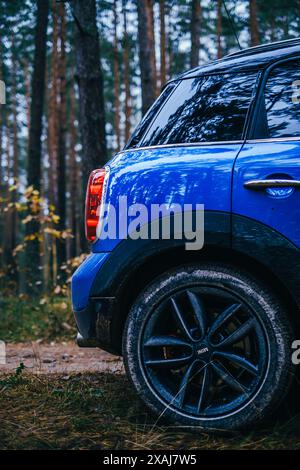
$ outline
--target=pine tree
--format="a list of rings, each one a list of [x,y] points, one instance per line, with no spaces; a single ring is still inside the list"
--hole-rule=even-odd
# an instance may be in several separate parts
[[[76,74],[78,83],[80,106],[80,124],[82,148],[82,163],[83,185],[86,186],[89,174],[94,169],[104,164],[106,160],[107,154],[105,126],[105,115],[103,89],[103,79],[100,58],[99,37],[96,22],[96,4],[95,0],[87,0],[83,2],[79,0],[74,0],[73,5],[73,13],[76,29],[76,62],[77,70]]]
[[[41,161],[42,157],[41,152],[42,121],[44,104],[45,76],[46,62],[46,45],[49,4],[48,0],[37,0],[37,15],[35,37],[35,48],[31,95],[29,143],[28,148],[28,171],[27,178],[29,186],[33,186],[35,190],[40,192],[41,188]],[[29,273],[27,288],[32,293],[36,293],[39,291],[40,275],[40,260],[39,241],[37,236],[27,245],[26,258],[26,263]],[[27,224],[27,233],[31,235],[37,234],[39,227],[37,220],[33,220]]]
[[[138,26],[139,48],[140,67],[141,75],[142,112],[143,116],[154,101],[156,96],[156,70],[155,49],[154,32],[153,9],[153,4],[152,0],[141,0],[137,2],[138,12]]]

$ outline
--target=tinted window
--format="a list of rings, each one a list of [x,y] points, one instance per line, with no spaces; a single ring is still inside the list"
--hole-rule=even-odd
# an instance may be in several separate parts
[[[176,85],[175,82],[168,84],[163,91],[151,107],[144,116],[141,121],[136,128],[128,142],[125,147],[125,149],[131,148],[135,148],[140,141],[143,135],[153,119],[156,114],[168,97],[173,89],[174,89]]]
[[[265,105],[267,120],[267,129],[268,135],[265,137],[293,137],[300,136],[300,61],[298,60],[278,66],[272,70],[268,78],[265,89]]]
[[[140,143],[141,146],[181,143],[186,143],[214,141],[228,141],[241,139],[246,115],[250,102],[256,74],[243,74],[235,75],[228,74],[224,75],[218,75],[204,76],[199,78],[182,80],[160,110]]]

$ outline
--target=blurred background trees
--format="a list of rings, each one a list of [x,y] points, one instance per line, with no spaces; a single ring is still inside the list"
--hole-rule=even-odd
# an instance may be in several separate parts
[[[27,293],[41,293],[64,290],[72,269],[88,249],[84,237],[83,222],[84,192],[89,171],[102,165],[115,153],[123,147],[133,129],[170,77],[238,49],[236,34],[242,47],[300,36],[300,0],[186,0],[71,0],[67,1],[43,0],[0,0],[0,79],[6,83],[6,105],[0,105],[0,287],[2,292]]]

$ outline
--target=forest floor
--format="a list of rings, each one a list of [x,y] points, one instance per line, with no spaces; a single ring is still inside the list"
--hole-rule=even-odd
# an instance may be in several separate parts
[[[43,305],[37,307],[13,301],[7,309],[1,311],[0,338],[6,341],[7,360],[5,365],[0,365],[0,449],[122,449],[170,450],[183,449],[187,450],[200,449],[300,449],[300,414],[292,412],[286,403],[281,418],[277,423],[271,422],[261,429],[256,429],[250,432],[224,436],[211,436],[180,428],[167,426],[162,417],[158,418],[150,413],[140,401],[132,389],[125,375],[121,358],[117,357],[96,349],[79,349],[74,342],[74,327],[68,306],[64,301],[56,300],[50,307]]]
[[[99,349],[91,348],[79,348],[75,343],[75,341],[43,343],[36,341],[28,343],[8,343],[6,347],[6,365],[0,365],[0,373],[14,372],[21,362],[23,363],[26,371],[37,375],[55,373],[66,374],[74,372],[99,372],[124,373],[122,358],[107,353]]]

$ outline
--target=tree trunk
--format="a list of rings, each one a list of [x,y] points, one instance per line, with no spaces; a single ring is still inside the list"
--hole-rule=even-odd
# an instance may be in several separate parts
[[[70,239],[70,257],[72,258],[80,254],[80,237],[79,210],[81,210],[81,202],[82,198],[78,165],[76,159],[77,130],[75,124],[76,116],[75,84],[72,82],[70,93],[70,120],[69,124],[70,138],[69,159],[70,173],[70,226],[74,238]]]
[[[11,233],[12,235],[13,216],[12,209],[10,209],[5,212],[4,217],[4,222],[5,230],[3,236],[3,262],[5,269],[8,274],[8,278],[12,278],[11,274],[13,269],[12,256],[12,240]],[[7,175],[7,185],[5,189],[5,196],[8,206],[12,201],[12,195],[9,190],[12,172],[11,171],[11,124],[9,118],[9,113],[7,117],[6,126],[6,147]]]
[[[26,117],[27,123],[26,121],[28,135],[29,137],[30,125],[30,83],[29,66],[28,61],[26,58],[23,63],[24,65],[25,88],[26,111]]]
[[[3,170],[3,120],[3,107],[4,106],[0,105],[0,194],[4,194],[4,189]],[[3,78],[3,66],[2,51],[1,42],[0,45],[0,80],[4,79]]]
[[[250,18],[250,30],[251,42],[251,46],[256,46],[260,44],[260,38],[258,26],[257,13],[257,5],[256,0],[249,0]]]
[[[49,201],[56,206],[58,201],[57,192],[57,169],[58,163],[57,156],[58,148],[57,119],[58,117],[57,112],[58,90],[58,20],[56,0],[52,0],[52,12],[53,24],[52,43],[51,66],[51,79],[50,98],[48,104],[48,137],[47,141],[48,145],[49,165],[48,175],[49,185]]]
[[[142,100],[142,114],[144,115],[154,101],[156,96],[156,72],[155,49],[154,33],[153,10],[153,0],[140,0],[137,2],[138,10],[138,27],[139,49],[140,66],[141,76]]]
[[[119,52],[117,31],[118,17],[117,6],[117,2],[118,1],[114,0],[113,8],[114,12],[114,34],[113,57],[114,82],[114,121],[116,140],[117,145],[116,149],[117,153],[120,149],[120,87],[119,64]]]
[[[192,5],[191,12],[192,10],[191,25],[191,67],[194,68],[199,66],[200,39],[201,25],[202,15],[201,0],[192,0]]]
[[[159,4],[160,8],[160,85],[162,88],[166,81],[166,39],[165,18],[165,2],[164,0],[160,0]]]
[[[35,35],[35,45],[31,100],[30,115],[31,116],[30,123],[28,154],[28,174],[27,178],[29,186],[33,186],[36,190],[40,191],[41,185],[41,148],[42,122],[44,102],[45,82],[46,52],[47,29],[49,5],[48,0],[37,0],[37,17]],[[40,291],[39,284],[41,275],[40,270],[40,263],[39,242],[37,237],[34,240],[28,243],[26,251],[26,265],[29,273],[28,280],[28,290],[32,293],[36,293]],[[37,233],[39,229],[39,224],[36,220],[26,224],[27,234]]]
[[[12,36],[12,123],[13,145],[13,176],[14,184],[17,184],[18,180],[18,168],[19,166],[18,161],[19,157],[18,144],[18,131],[17,108],[17,73],[16,52],[14,40],[14,36]],[[12,212],[11,216],[12,218],[11,235],[10,252],[12,268],[12,275],[17,284],[17,270],[15,257],[13,255],[13,250],[15,249],[17,242],[17,235],[18,215],[15,207],[12,207]],[[13,190],[11,194],[11,201],[14,205],[17,201],[17,190]]]
[[[37,0],[37,19],[35,37],[34,67],[32,80],[31,107],[30,113],[31,117],[31,123],[29,135],[28,175],[28,184],[33,185],[35,189],[40,190],[41,170],[41,147],[42,121],[44,101],[45,79],[46,51],[46,38],[48,19],[48,13],[49,7],[48,0]]]
[[[129,39],[127,29],[127,19],[126,4],[126,0],[123,0],[122,4],[123,16],[123,25],[124,31],[123,35],[124,39],[123,50],[124,75],[125,93],[125,141],[126,143],[129,139],[131,131],[131,124],[130,120],[131,116],[131,107],[130,102],[131,98],[130,91],[130,78],[129,55]]]
[[[82,164],[83,184],[85,189],[88,179],[89,173],[94,169],[105,164],[107,154],[106,145],[105,122],[104,100],[103,91],[103,80],[100,59],[99,37],[96,22],[96,5],[95,0],[74,0],[73,4],[73,11],[76,27],[76,54],[77,76],[79,91],[80,115],[80,122],[82,149]]]
[[[66,110],[66,64],[65,41],[65,37],[66,33],[65,28],[65,7],[63,3],[59,3],[59,37],[60,41],[59,60],[59,79],[58,83],[59,89],[58,124],[58,141],[57,164],[58,200],[57,208],[59,217],[60,217],[58,226],[61,231],[66,229],[66,123],[67,119]],[[59,266],[66,261],[66,247],[64,239],[59,241],[58,248],[58,264]]]
[[[221,42],[222,32],[222,0],[217,0],[217,57],[218,59],[222,58],[223,53],[222,52],[222,46]]]

